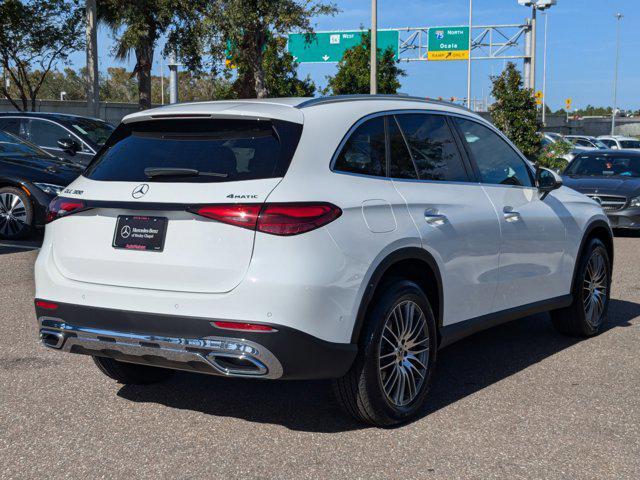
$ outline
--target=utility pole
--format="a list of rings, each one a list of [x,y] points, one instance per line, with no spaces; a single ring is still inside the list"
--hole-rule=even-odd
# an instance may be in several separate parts
[[[371,0],[371,46],[370,69],[370,94],[373,95],[377,94],[377,0]]]
[[[527,19],[527,29],[524,35],[524,48],[525,54],[523,64],[524,86],[525,88],[529,88],[531,81],[531,63],[533,55],[531,48],[531,24],[530,19]]]
[[[536,77],[536,68],[537,46],[537,5],[533,4],[532,8],[531,27],[531,38],[530,42],[532,55],[531,59],[530,74],[530,83],[529,88],[533,91],[535,91]]]
[[[96,0],[86,0],[86,59],[87,75],[86,79],[87,85],[87,103],[89,114],[95,117],[99,117],[99,82],[98,59],[97,36],[97,7]]]
[[[471,108],[471,89],[472,67],[471,51],[472,47],[472,14],[473,0],[469,0],[469,34],[468,47],[469,53],[467,69],[467,108]]]
[[[616,54],[614,75],[613,92],[612,122],[611,125],[611,135],[615,135],[615,131],[617,104],[617,93],[618,73],[619,63],[620,41],[620,22],[623,17],[622,13],[616,13],[615,17],[617,21],[616,44]]]
[[[170,57],[168,66],[170,71],[169,82],[169,88],[170,92],[169,99],[169,103],[173,104],[178,102],[178,65],[175,53],[172,53]]]
[[[542,94],[543,92],[542,101],[542,122],[543,126],[546,126],[546,91],[547,69],[547,41],[548,19],[548,12],[544,12],[545,21],[544,32],[544,40],[543,63],[543,79]]]

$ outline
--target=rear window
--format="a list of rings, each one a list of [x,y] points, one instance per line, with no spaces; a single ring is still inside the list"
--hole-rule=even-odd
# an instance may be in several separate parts
[[[90,179],[104,181],[168,182],[191,182],[195,183],[236,181],[282,177],[287,171],[301,135],[302,125],[276,120],[234,120],[222,119],[202,120],[184,119],[180,120],[159,120],[121,124],[98,153],[84,175]],[[165,170],[163,175],[149,175],[154,170]]]

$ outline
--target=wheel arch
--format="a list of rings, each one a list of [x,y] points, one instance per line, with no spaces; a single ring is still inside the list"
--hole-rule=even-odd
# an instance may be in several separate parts
[[[610,225],[604,220],[599,219],[590,223],[585,230],[576,257],[574,264],[572,277],[571,292],[575,291],[574,290],[579,259],[580,259],[589,241],[594,238],[599,239],[604,244],[608,254],[611,265],[613,267],[614,255],[614,249],[613,234]]]
[[[438,265],[434,257],[425,250],[418,247],[406,247],[395,251],[386,256],[376,267],[368,282],[360,302],[351,338],[351,343],[358,343],[367,315],[380,288],[387,279],[397,277],[414,281],[422,288],[430,303],[439,329],[442,325],[443,315],[443,294],[442,279]]]

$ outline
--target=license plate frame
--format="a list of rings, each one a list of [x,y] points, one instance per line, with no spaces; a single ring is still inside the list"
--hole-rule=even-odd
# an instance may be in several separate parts
[[[168,220],[166,217],[135,215],[118,215],[112,243],[112,247],[116,249],[145,251],[152,252],[163,252],[165,244]]]

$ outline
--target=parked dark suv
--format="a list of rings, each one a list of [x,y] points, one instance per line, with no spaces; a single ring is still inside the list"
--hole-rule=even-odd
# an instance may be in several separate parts
[[[0,113],[0,129],[18,136],[36,145],[55,156],[64,158],[86,166],[110,135],[115,127],[101,120],[87,117],[55,113],[9,112],[11,113]]]

